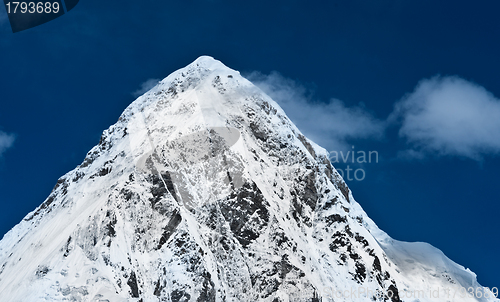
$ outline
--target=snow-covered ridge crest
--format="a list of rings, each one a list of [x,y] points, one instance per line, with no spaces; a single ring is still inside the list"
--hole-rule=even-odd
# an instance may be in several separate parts
[[[345,183],[329,162],[326,151],[303,136],[276,103],[237,72],[210,57],[201,57],[188,66],[173,73],[127,107],[116,124],[104,132],[100,142],[89,152],[81,165],[61,178],[46,201],[9,232],[0,242],[0,291],[5,301],[318,301],[350,301],[354,298],[366,301],[499,301],[492,298],[448,297],[443,290],[458,294],[461,287],[479,288],[473,273],[454,263],[433,247],[422,243],[406,243],[395,241],[377,227],[356,202]],[[436,297],[428,294],[439,289],[442,293]]]

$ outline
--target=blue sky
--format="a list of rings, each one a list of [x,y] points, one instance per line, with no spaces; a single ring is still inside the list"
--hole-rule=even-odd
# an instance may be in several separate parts
[[[334,165],[343,171],[363,169],[349,184],[357,200],[376,223],[397,240],[430,242],[453,260],[475,272],[481,285],[500,287],[499,231],[500,109],[500,44],[499,1],[359,1],[217,1],[88,1],[82,0],[71,12],[49,23],[15,34],[11,32],[4,9],[0,8],[0,203],[0,234],[4,234],[45,199],[60,176],[80,164],[91,147],[98,143],[101,132],[115,122],[120,114],[141,90],[202,55],[210,55],[250,78],[277,100],[301,130],[319,144],[333,152],[378,152],[378,162],[364,163],[340,160]]]

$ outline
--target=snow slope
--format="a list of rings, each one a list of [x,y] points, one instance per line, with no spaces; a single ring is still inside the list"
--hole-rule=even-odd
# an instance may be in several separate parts
[[[475,275],[447,258],[442,252],[427,244],[395,241],[377,227],[354,199],[346,184],[329,162],[327,152],[303,136],[276,103],[237,72],[210,57],[200,57],[190,65],[173,73],[131,104],[123,113],[116,124],[104,131],[100,143],[89,152],[82,164],[59,179],[53,191],[41,206],[29,214],[0,241],[0,301],[350,301],[354,300],[405,301],[499,301],[477,284]],[[464,289],[476,290],[475,295],[466,295]]]

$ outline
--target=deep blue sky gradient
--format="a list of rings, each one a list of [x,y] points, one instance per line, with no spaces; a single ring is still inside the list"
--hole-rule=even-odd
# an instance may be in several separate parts
[[[480,85],[500,98],[500,23],[498,17],[500,1],[357,1],[193,1],[127,1],[95,1],[81,0],[77,7],[63,17],[27,31],[12,34],[8,23],[0,21],[0,130],[17,135],[15,143],[0,159],[0,237],[45,200],[58,178],[81,163],[87,152],[98,142],[101,132],[114,123],[133,98],[132,93],[149,78],[163,78],[202,55],[209,55],[242,72],[260,71],[267,74],[273,70],[315,89],[315,99],[326,101],[333,97],[342,100],[350,106],[362,103],[382,120],[392,112],[394,103],[413,90],[420,80],[437,75],[457,75]],[[409,162],[396,160],[397,151],[406,147],[397,137],[397,128],[390,128],[382,141],[352,141],[358,150],[377,150],[381,157],[379,163],[366,165],[366,180],[348,182],[355,197],[374,221],[391,236],[399,240],[428,242],[442,250],[451,259],[475,272],[482,286],[500,287],[499,230],[499,183],[500,157],[488,156],[481,162],[460,158],[440,158]]]

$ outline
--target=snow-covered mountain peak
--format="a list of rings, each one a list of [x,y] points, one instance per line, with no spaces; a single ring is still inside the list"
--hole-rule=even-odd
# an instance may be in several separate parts
[[[499,301],[492,298],[462,296],[461,288],[481,289],[473,273],[454,263],[429,244],[396,242],[377,227],[354,199],[347,186],[328,160],[326,151],[304,137],[276,103],[237,72],[210,57],[200,57],[190,65],[173,73],[127,107],[117,122],[104,132],[98,145],[89,152],[81,165],[60,178],[49,197],[0,241],[0,291],[4,301],[350,301],[354,299],[369,301]]]
[[[190,67],[197,66],[202,67],[206,69],[212,70],[221,69],[230,69],[223,64],[223,63],[218,60],[217,60],[210,56],[204,55],[197,58],[197,59],[187,66],[187,68],[192,68]]]
[[[182,116],[183,121],[197,119],[197,123],[204,123],[209,127],[223,126],[230,121],[229,113],[237,112],[251,101],[248,96],[261,93],[258,89],[245,79],[238,72],[227,67],[219,61],[207,56],[202,56],[187,66],[171,74],[157,85],[134,102],[127,108],[122,116],[123,119],[137,111],[143,112],[158,111],[163,110],[166,116]],[[177,123],[172,119],[164,118],[165,125]],[[270,98],[273,105],[277,106]],[[186,110],[181,112],[178,110]]]

